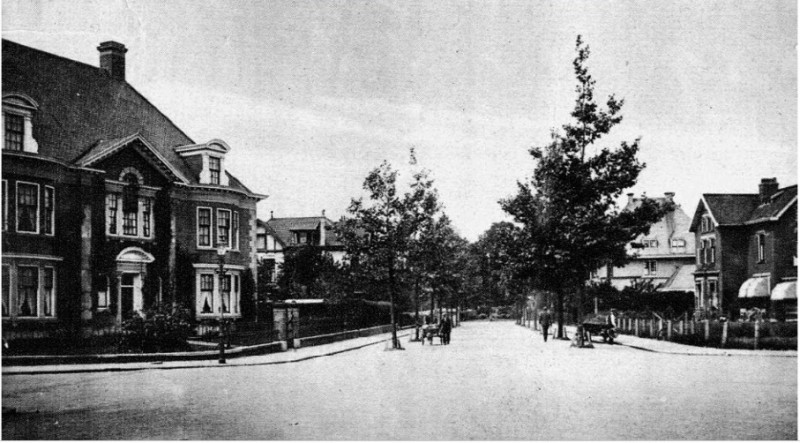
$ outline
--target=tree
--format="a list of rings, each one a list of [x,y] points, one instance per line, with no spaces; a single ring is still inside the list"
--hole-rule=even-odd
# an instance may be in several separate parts
[[[345,245],[353,275],[375,283],[385,288],[389,296],[393,349],[402,349],[397,338],[395,304],[400,292],[398,276],[407,261],[412,242],[427,214],[434,212],[433,208],[438,207],[438,203],[432,180],[428,178],[427,170],[415,173],[409,190],[402,195],[397,189],[397,173],[386,160],[381,165],[370,172],[365,179],[363,186],[369,197],[367,201],[362,198],[352,199],[348,211],[349,217],[344,217],[337,227],[337,231]],[[411,154],[411,166],[417,163],[412,149]]]
[[[526,246],[517,261],[530,263],[527,272],[533,283],[539,289],[555,291],[557,296],[558,336],[563,337],[565,290],[576,288],[582,300],[584,283],[590,271],[607,264],[618,266],[628,261],[625,245],[645,232],[671,208],[648,199],[632,211],[620,211],[615,202],[624,190],[633,186],[645,165],[637,159],[639,139],[631,143],[622,142],[617,149],[605,147],[592,155],[587,149],[595,144],[622,120],[621,110],[623,102],[612,95],[607,99],[605,109],[601,109],[594,97],[594,81],[586,66],[590,51],[578,35],[576,46],[577,55],[572,64],[577,80],[577,100],[571,115],[575,120],[562,126],[562,131],[551,131],[551,142],[543,147],[533,147],[529,152],[537,163],[530,182],[518,183],[518,194],[501,201],[501,206],[522,228],[519,238]]]
[[[283,299],[292,298],[324,298],[337,300],[346,297],[347,287],[346,269],[335,262],[330,254],[313,245],[303,245],[286,249],[277,282],[278,296]]]

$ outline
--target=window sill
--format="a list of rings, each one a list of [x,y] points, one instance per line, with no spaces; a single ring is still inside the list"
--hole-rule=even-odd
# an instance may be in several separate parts
[[[153,241],[155,236],[147,237],[135,236],[131,236],[120,234],[116,234],[106,233],[106,236],[111,239],[120,240],[128,240],[149,241]]]
[[[2,317],[3,321],[29,322],[54,322],[59,319],[56,317],[41,317],[25,316],[21,316],[11,317],[6,316]]]

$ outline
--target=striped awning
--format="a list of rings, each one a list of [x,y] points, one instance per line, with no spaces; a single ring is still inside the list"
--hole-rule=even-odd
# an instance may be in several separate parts
[[[791,281],[789,282],[783,282],[778,284],[773,290],[771,296],[771,300],[797,300],[797,294],[796,281]]]
[[[769,297],[770,295],[768,277],[753,277],[744,282],[740,288],[738,298],[744,298]]]

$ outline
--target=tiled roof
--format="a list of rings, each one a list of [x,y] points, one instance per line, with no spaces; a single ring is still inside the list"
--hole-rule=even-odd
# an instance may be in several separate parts
[[[641,243],[645,240],[657,240],[656,246],[631,250],[636,253],[639,258],[646,258],[654,256],[661,256],[694,254],[695,238],[689,231],[691,220],[680,205],[676,204],[675,209],[650,226],[649,232],[645,235],[641,235],[635,239],[633,243]],[[642,198],[631,198],[623,211],[630,211],[640,206],[642,202]],[[672,239],[685,241],[685,246],[672,248]],[[661,205],[666,202],[665,197],[651,198]]]
[[[672,291],[681,291],[690,292],[694,291],[694,273],[696,269],[696,265],[693,264],[689,265],[683,265],[676,269],[672,276],[660,287],[656,290],[661,292]]]
[[[333,247],[338,246],[342,246],[342,244],[337,238],[333,228],[335,223],[326,217],[316,217],[300,217],[272,218],[266,221],[258,220],[259,225],[265,227],[268,233],[273,234],[283,246],[292,245],[292,231],[310,231],[319,229],[320,222],[324,219],[326,228],[326,236],[325,246]]]
[[[12,42],[4,39],[2,43],[2,94],[22,93],[34,99],[40,106],[33,119],[33,135],[39,145],[39,153],[70,164],[133,134],[138,134],[155,148],[162,157],[193,184],[197,184],[198,177],[174,150],[176,146],[194,144],[193,140],[127,82],[113,78],[102,69]],[[231,179],[230,187],[249,192],[237,179]]]
[[[717,224],[726,225],[741,224],[748,220],[750,215],[757,206],[759,198],[758,194],[702,194]]]
[[[777,217],[797,196],[797,185],[793,185],[779,190],[772,196],[769,203],[760,205],[751,213],[748,220],[750,222],[766,218]]]

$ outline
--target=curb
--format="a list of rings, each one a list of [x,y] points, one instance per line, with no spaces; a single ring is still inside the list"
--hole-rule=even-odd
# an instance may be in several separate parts
[[[152,370],[198,369],[203,368],[225,368],[251,366],[262,366],[295,363],[323,357],[331,356],[360,349],[382,343],[392,341],[391,337],[356,346],[320,354],[303,357],[295,359],[268,362],[224,364],[214,365],[188,365],[159,367],[155,366],[151,367],[115,367],[54,370],[32,371],[13,371],[3,372],[1,376],[47,375],[64,374],[89,373],[118,372],[128,372]],[[407,336],[409,334],[398,334],[398,338]],[[151,362],[153,365],[159,364],[162,362]]]

